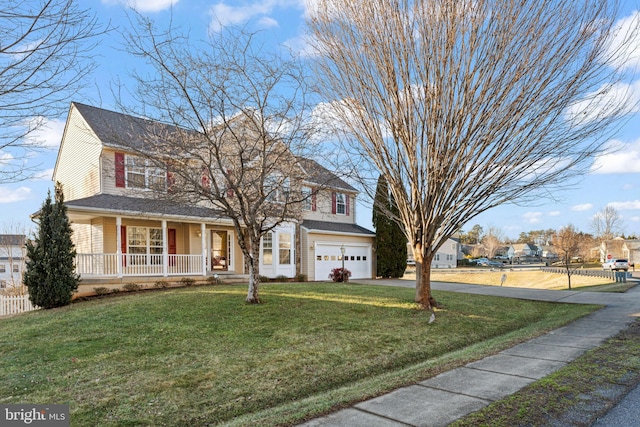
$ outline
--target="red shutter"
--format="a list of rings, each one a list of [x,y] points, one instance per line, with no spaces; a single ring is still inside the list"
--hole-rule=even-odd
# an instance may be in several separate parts
[[[350,199],[349,195],[345,195],[345,213],[348,217],[350,214]]]
[[[210,189],[211,188],[211,184],[210,179],[208,172],[206,168],[203,168],[201,179],[201,183],[202,187],[206,189]]]
[[[125,164],[124,153],[116,152],[115,155],[115,183],[116,187],[125,187]]]
[[[312,211],[316,211],[317,207],[316,198],[316,193],[317,189],[316,188],[312,188],[312,193],[311,198],[312,196],[311,205]]]
[[[127,253],[127,237],[126,226],[122,226],[120,227],[121,237],[121,251],[123,255]],[[127,267],[126,266],[126,256],[123,256],[123,266]]]
[[[171,163],[168,162],[166,165],[166,178],[167,192],[171,192],[173,191],[173,187],[175,184],[175,176],[173,172],[171,167]]]
[[[337,197],[335,192],[332,192],[332,214],[336,214],[337,211],[336,206],[336,201]]]
[[[168,241],[168,246],[169,262],[169,266],[176,266],[176,257],[175,255],[177,252],[176,229],[169,228],[167,237]]]

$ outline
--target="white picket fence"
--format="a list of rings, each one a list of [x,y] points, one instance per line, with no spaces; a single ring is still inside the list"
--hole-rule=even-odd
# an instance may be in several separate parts
[[[38,307],[34,307],[29,298],[29,294],[17,296],[6,296],[0,295],[0,316],[10,315],[17,314],[28,311],[34,310]]]

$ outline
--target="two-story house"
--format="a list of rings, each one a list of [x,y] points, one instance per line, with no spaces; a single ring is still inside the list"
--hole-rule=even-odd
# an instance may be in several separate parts
[[[507,255],[510,259],[519,258],[536,257],[541,255],[540,249],[536,245],[528,243],[515,243],[508,248]]]
[[[62,183],[77,252],[77,271],[83,279],[116,279],[115,283],[135,282],[136,278],[223,275],[242,275],[248,273],[232,220],[221,216],[205,204],[174,203],[154,197],[155,192],[144,190],[164,186],[166,181],[171,179],[170,172],[142,158],[129,147],[136,146],[136,132],[124,133],[124,129],[143,131],[146,125],[165,126],[128,115],[73,102],[69,112],[52,180]],[[343,249],[345,265],[352,273],[352,278],[374,278],[372,258],[374,233],[356,224],[355,217],[357,190],[312,159],[297,158],[301,169],[307,172],[302,190],[314,193],[302,202],[302,221],[285,222],[263,237],[260,249],[260,274],[268,277],[306,275],[309,280],[327,280],[330,270],[341,266]],[[321,190],[313,191],[316,183],[321,184]],[[126,138],[130,144],[121,144]]]
[[[461,248],[460,242],[458,238],[449,238],[438,250],[433,258],[431,265],[431,269],[453,268],[457,267],[458,260],[464,258]],[[407,263],[410,265],[415,263],[413,249],[411,243],[407,243]]]
[[[22,276],[25,265],[26,247],[25,249],[26,236],[19,234],[0,234],[0,289],[20,286],[22,283]]]

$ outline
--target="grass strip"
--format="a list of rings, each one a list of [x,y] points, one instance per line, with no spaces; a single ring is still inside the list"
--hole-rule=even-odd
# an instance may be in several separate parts
[[[640,382],[640,321],[637,321],[602,345],[588,352],[559,370],[504,399],[496,402],[451,424],[452,427],[481,426],[504,427],[511,426],[590,425],[600,416],[606,413],[623,397]]]

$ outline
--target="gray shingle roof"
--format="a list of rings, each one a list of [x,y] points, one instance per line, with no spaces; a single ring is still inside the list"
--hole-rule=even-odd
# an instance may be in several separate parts
[[[105,146],[112,148],[143,150],[145,146],[153,142],[154,138],[162,138],[167,139],[181,132],[197,136],[198,132],[179,129],[175,126],[87,105],[81,103],[73,102],[75,107]],[[355,192],[357,190],[314,160],[297,157],[299,163],[309,177],[310,182],[323,186]]]
[[[133,215],[150,214],[166,216],[189,217],[196,219],[228,219],[226,218],[221,218],[214,210],[202,207],[181,205],[162,200],[147,199],[123,196],[104,194],[100,194],[84,198],[64,202],[69,209],[79,209],[98,210],[104,212],[111,212],[115,214],[129,214]]]
[[[346,223],[339,223],[311,220],[304,220],[301,226],[309,231],[318,231],[342,233],[353,234],[360,234],[370,236],[375,236],[374,232],[356,224]]]
[[[175,126],[108,110],[79,103],[74,102],[72,103],[104,145],[113,148],[128,148],[136,150],[141,150],[155,138],[169,138],[179,132],[185,132],[185,130],[180,130]]]
[[[357,190],[332,172],[327,169],[314,160],[302,157],[297,157],[299,163],[308,175],[308,180],[313,183],[320,185],[320,186],[346,190],[349,191],[357,192]]]

